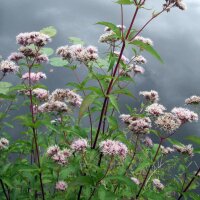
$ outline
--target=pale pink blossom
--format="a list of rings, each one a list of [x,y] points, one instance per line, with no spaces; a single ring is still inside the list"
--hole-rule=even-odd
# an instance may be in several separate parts
[[[128,64],[129,63],[129,59],[127,58],[123,55],[121,56],[121,60],[124,64]],[[119,57],[120,56],[120,52],[116,51],[114,51],[114,54]]]
[[[136,178],[135,177],[131,177],[131,179],[136,185],[140,185],[140,181]]]
[[[49,95],[49,92],[45,89],[39,88],[34,89],[32,90],[32,94],[38,98],[40,100],[47,100]]]
[[[190,97],[185,100],[185,103],[188,104],[199,104],[200,102],[200,96],[198,96],[194,95]]]
[[[0,150],[7,149],[9,145],[9,140],[8,140],[5,138],[0,138]]]
[[[120,156],[121,158],[125,158],[128,152],[128,149],[126,145],[121,142],[113,140],[108,140],[100,142],[99,147],[100,147],[100,151],[105,155],[114,156]]]
[[[155,188],[159,190],[163,190],[164,189],[164,185],[161,183],[159,179],[153,179],[153,184]]]
[[[138,94],[144,96],[145,99],[153,103],[155,103],[159,101],[159,96],[157,91],[153,90],[149,91],[142,91]]]
[[[153,46],[153,41],[151,39],[142,37],[143,36],[137,36],[133,39],[136,41],[140,41],[151,46]]]
[[[72,146],[70,146],[73,151],[77,152],[81,152],[85,151],[88,146],[88,144],[87,140],[83,139],[76,139],[78,140],[74,140],[71,145]]]
[[[174,108],[173,108],[171,112],[175,115],[181,120],[182,124],[186,123],[187,122],[198,121],[198,114],[197,114],[192,111],[191,111],[188,109],[180,107],[176,107]]]
[[[55,188],[60,191],[66,191],[66,190],[68,186],[66,182],[62,181],[58,181],[56,184],[56,187]]]
[[[28,73],[23,74],[22,76],[22,80],[29,80],[30,79],[32,83],[35,83],[41,80],[42,79],[46,79],[47,77],[45,76],[47,75],[41,72],[36,72],[38,73],[31,72],[30,74]]]
[[[133,68],[132,68],[135,74],[144,74],[145,70],[144,68],[138,65],[134,65]]]
[[[187,145],[181,145],[183,146],[179,145],[173,145],[173,148],[178,152],[182,154],[187,154],[185,155],[193,156],[193,148],[191,144]]]
[[[147,60],[141,55],[137,55],[139,56],[135,56],[132,58],[130,59],[136,64],[146,64],[147,62]]]
[[[175,152],[173,151],[175,150],[169,147],[165,147],[161,145],[161,153],[165,155]]]
[[[60,151],[60,147],[56,145],[55,145],[48,147],[47,151],[47,155],[50,157],[51,157],[56,154]]]
[[[49,59],[47,55],[43,54],[42,54],[36,57],[36,63],[40,64],[43,63],[48,63],[49,61]]]
[[[22,59],[26,57],[20,52],[14,52],[12,53],[11,54],[8,58],[8,60],[15,62],[17,62]]]
[[[152,139],[150,137],[146,136],[142,141],[146,146],[151,148],[151,146],[152,148],[154,144],[153,143]]]
[[[14,73],[18,72],[19,68],[19,66],[17,66],[14,62],[7,60],[3,60],[5,61],[1,61],[0,64],[0,72],[4,73],[5,74],[10,73]]]
[[[153,103],[155,104],[152,104],[148,106],[147,107],[145,110],[148,114],[155,116],[159,116],[159,115],[163,114],[166,109],[163,105],[157,103]]]
[[[51,39],[48,35],[38,32],[24,32],[26,33],[21,33],[15,37],[17,38],[16,39],[17,43],[23,46],[27,46],[33,44],[37,46],[41,47],[47,44],[47,43],[51,41]]]

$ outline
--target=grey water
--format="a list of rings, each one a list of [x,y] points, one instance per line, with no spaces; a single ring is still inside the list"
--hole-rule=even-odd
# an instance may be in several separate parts
[[[169,111],[176,106],[184,106],[184,100],[192,95],[200,95],[200,27],[199,23],[200,15],[200,2],[196,0],[184,0],[188,7],[187,11],[182,11],[176,8],[172,9],[169,13],[165,13],[151,23],[144,31],[141,35],[151,38],[154,42],[154,47],[160,54],[164,60],[164,64],[160,63],[151,56],[145,53],[148,62],[145,67],[145,74],[141,76],[136,76],[136,83],[130,88],[134,95],[138,98],[139,91],[148,90],[158,90],[160,97],[160,102],[167,107]],[[18,47],[15,40],[15,36],[21,32],[37,31],[48,26],[55,26],[58,31],[57,35],[49,46],[55,49],[60,46],[67,44],[67,39],[72,36],[81,38],[88,44],[97,46],[102,54],[106,49],[106,45],[98,43],[98,39],[103,31],[103,27],[94,24],[99,21],[109,21],[116,24],[120,24],[120,7],[111,0],[61,0],[57,1],[51,0],[8,0],[0,0],[0,53],[5,59],[12,52],[16,51]],[[63,68],[55,68],[52,73],[48,72],[54,67],[47,65],[44,70],[48,75],[48,79],[43,83],[49,86],[51,90],[64,87],[69,81],[75,81],[71,71]],[[135,27],[140,28],[151,16],[151,14],[154,9],[158,11],[162,8],[164,1],[154,0],[147,3],[147,9],[139,12]],[[175,137],[179,139],[186,144],[189,142],[183,138],[189,135],[200,135],[199,131],[200,123],[189,123],[180,129]],[[124,105],[127,104],[132,107],[139,106],[138,102],[128,98],[122,98],[120,108],[123,112],[126,110]],[[124,12],[125,24],[127,27],[130,22],[134,9],[131,7],[125,6]],[[13,76],[7,78],[15,85],[19,80]],[[80,69],[80,75],[82,79],[86,72]],[[129,59],[132,55],[128,51],[124,53]]]

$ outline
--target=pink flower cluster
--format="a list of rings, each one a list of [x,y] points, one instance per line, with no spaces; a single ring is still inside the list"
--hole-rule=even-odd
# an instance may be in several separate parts
[[[150,128],[151,128],[151,121],[149,117],[145,117],[143,118],[137,118],[131,122],[129,126],[128,127],[130,130],[137,134],[144,134],[148,133]]]
[[[41,80],[42,79],[46,79],[47,77],[45,76],[47,75],[41,72],[36,72],[38,73],[31,72],[29,77],[29,73],[27,73],[23,74],[21,79],[24,80],[29,80],[30,79],[32,83],[35,83]]]
[[[62,57],[64,59],[69,61],[70,62],[75,61],[84,62],[82,63],[87,63],[91,61],[96,61],[98,58],[98,52],[97,48],[93,46],[83,47],[82,45],[78,44],[77,45],[67,46],[62,46],[57,49],[56,53]]]
[[[5,149],[7,149],[9,145],[9,141],[5,138],[0,138],[0,150]]]
[[[74,140],[70,146],[71,148],[74,152],[84,152],[88,146],[87,140],[83,139],[76,139],[78,140]]]
[[[193,112],[188,109],[180,107],[176,107],[174,108],[173,108],[171,112],[181,120],[182,124],[186,123],[187,122],[198,121],[198,114],[197,114]]]
[[[5,74],[10,73],[14,73],[18,72],[19,68],[19,66],[17,66],[14,62],[7,60],[3,60],[5,61],[1,61],[0,64],[0,72],[4,73]]]
[[[146,136],[142,141],[143,142],[145,146],[152,148],[154,144],[153,143],[153,142],[151,138]]]
[[[121,142],[113,140],[108,140],[100,142],[99,147],[100,147],[100,151],[105,155],[114,156],[118,156],[122,158],[125,158],[128,152],[128,149],[126,145]]]
[[[159,96],[157,91],[152,90],[150,91],[142,91],[138,94],[144,96],[145,99],[153,103],[155,103],[159,101]]]
[[[135,177],[131,177],[131,179],[136,185],[140,185],[140,181],[136,178]]]
[[[73,91],[68,89],[57,89],[53,91],[49,98],[49,101],[65,101],[73,106],[78,106],[79,108],[83,100],[80,95],[79,95]]]
[[[59,146],[55,145],[54,146],[50,146],[47,150],[47,153],[48,157],[49,157],[55,162],[60,165],[64,165],[67,164],[68,160],[69,159],[71,155],[71,151],[68,149],[66,149],[60,150]]]
[[[153,46],[153,41],[151,39],[142,37],[143,36],[137,36],[133,39],[136,41],[140,41],[144,43],[145,44],[149,44],[147,45]]]
[[[161,145],[161,153],[165,155],[175,152],[173,151],[175,150],[169,147],[165,147]]]
[[[68,186],[66,182],[62,181],[58,181],[56,184],[56,188],[55,186],[56,190],[62,191],[65,191],[66,190]]]
[[[49,61],[49,59],[47,55],[43,54],[40,55],[36,57],[36,62],[37,64],[48,63]]]
[[[8,58],[8,60],[15,62],[17,62],[22,59],[26,57],[20,52],[18,53],[19,52],[14,52],[12,53],[11,54]]]
[[[34,89],[32,90],[32,94],[38,98],[40,100],[47,100],[49,95],[49,92],[45,89],[39,88]]]
[[[183,146],[177,145],[173,145],[173,148],[178,152],[182,154],[189,155],[189,156],[193,156],[193,148],[191,144],[187,145],[181,145]]]
[[[45,45],[49,42],[51,41],[51,39],[48,35],[38,32],[28,32],[24,33],[20,33],[20,34],[16,36],[16,40],[19,45],[26,46],[33,44],[34,45],[41,47]]]
[[[190,97],[185,100],[185,103],[188,104],[199,104],[200,102],[200,96],[198,96],[194,95]]]
[[[141,55],[137,55],[139,56],[135,56],[130,59],[136,64],[146,64],[147,62],[147,60]]]
[[[128,58],[127,58],[123,55],[121,56],[121,60],[124,64],[128,64],[130,62]],[[115,51],[114,50],[114,54],[118,57],[119,57],[120,53],[121,52]]]
[[[165,8],[168,13],[172,7],[177,7],[182,10],[187,10],[187,5],[181,0],[165,0],[166,2],[167,3],[163,4],[164,10]]]
[[[144,74],[145,70],[144,68],[138,65],[134,65],[132,64],[130,65],[129,65],[132,69],[135,74]]]
[[[159,116],[160,115],[165,113],[163,112],[167,109],[162,105],[157,103],[154,103],[150,105],[146,108],[146,112],[151,115],[155,116]]]

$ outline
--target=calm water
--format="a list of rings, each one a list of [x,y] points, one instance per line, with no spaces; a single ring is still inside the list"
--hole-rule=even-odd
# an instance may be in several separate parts
[[[147,55],[148,63],[146,66],[146,73],[142,76],[136,78],[136,83],[131,89],[136,96],[140,90],[148,90],[153,89],[158,91],[160,95],[161,101],[169,110],[175,106],[184,106],[184,99],[194,94],[200,95],[200,80],[199,76],[200,72],[200,28],[199,24],[200,12],[200,2],[196,0],[184,0],[188,5],[188,10],[184,12],[178,9],[173,9],[170,13],[166,13],[151,23],[151,25],[144,31],[143,35],[150,38],[154,41],[155,47],[161,55],[165,63],[162,65],[149,55]],[[4,58],[14,51],[18,48],[15,41],[15,36],[21,32],[36,31],[44,27],[52,25],[56,27],[58,31],[57,36],[49,46],[55,48],[62,45],[67,44],[67,38],[73,36],[82,38],[86,43],[98,46],[103,53],[106,46],[98,44],[98,39],[104,28],[94,24],[98,21],[109,21],[118,24],[120,23],[119,6],[111,0],[61,0],[57,1],[53,0],[8,0],[0,0],[0,53]],[[64,69],[55,69],[53,73],[49,73],[48,80],[43,83],[49,85],[52,90],[59,87],[63,87],[68,82],[73,80],[71,72]],[[180,131],[178,137],[183,140],[184,136],[192,134],[199,134],[200,123],[185,125]],[[140,12],[136,27],[138,28],[151,16],[151,11]],[[130,8],[125,8],[126,26],[130,21],[133,10]],[[124,109],[123,105],[126,103],[132,106],[138,105],[137,103],[124,98],[120,109]],[[158,9],[160,6],[160,0],[153,0],[154,4],[150,4],[146,7],[150,8],[154,7]],[[47,66],[45,70],[47,74],[52,67]],[[14,84],[18,81],[14,77],[11,77]],[[126,56],[131,56],[130,52],[126,52]]]

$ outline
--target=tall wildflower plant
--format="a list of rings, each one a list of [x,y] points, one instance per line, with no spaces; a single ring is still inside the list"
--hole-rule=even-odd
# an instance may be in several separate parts
[[[117,0],[121,10],[119,26],[109,22],[98,22],[97,24],[105,26],[104,31],[99,38],[99,43],[105,44],[108,48],[107,53],[99,53],[97,47],[85,44],[81,39],[73,37],[69,38],[69,44],[57,48],[55,57],[51,56],[55,53],[52,48],[47,47],[56,34],[55,27],[47,27],[38,32],[21,33],[15,38],[20,49],[12,54],[6,59],[2,59],[0,63],[1,80],[0,85],[1,110],[0,119],[1,124],[0,151],[0,199],[12,200],[17,199],[88,199],[114,199],[138,199],[143,200],[150,199],[200,199],[198,191],[199,184],[200,170],[198,163],[194,159],[200,152],[198,148],[194,148],[192,144],[184,144],[173,138],[177,131],[187,123],[192,123],[198,121],[198,114],[185,106],[197,106],[200,102],[200,96],[192,96],[186,99],[184,107],[174,107],[171,111],[161,104],[158,92],[154,90],[142,91],[138,94],[143,100],[140,107],[118,105],[119,100],[125,95],[130,98],[134,97],[128,86],[133,83],[135,76],[140,76],[145,72],[146,58],[141,54],[148,52],[162,63],[162,59],[156,51],[152,40],[141,35],[146,26],[162,14],[174,9],[186,10],[186,6],[182,0],[165,0],[160,11],[152,13],[151,17],[137,30],[135,24],[139,13],[145,11],[146,5],[146,0]],[[67,83],[67,87],[59,88],[53,90],[42,84],[48,76],[41,70],[48,65],[62,67],[73,72],[75,81]],[[133,13],[130,23],[126,28],[124,22],[124,6],[131,6]],[[11,74],[18,77],[21,83],[15,86],[3,79]],[[199,136],[190,136],[186,139],[199,145],[200,141]],[[84,68],[87,73],[84,77],[79,74],[78,67]],[[128,58],[123,54],[131,48],[132,57]],[[12,128],[17,139],[15,139],[7,132]],[[17,110],[24,114],[13,117]],[[127,108],[127,113],[123,114],[119,110]]]

